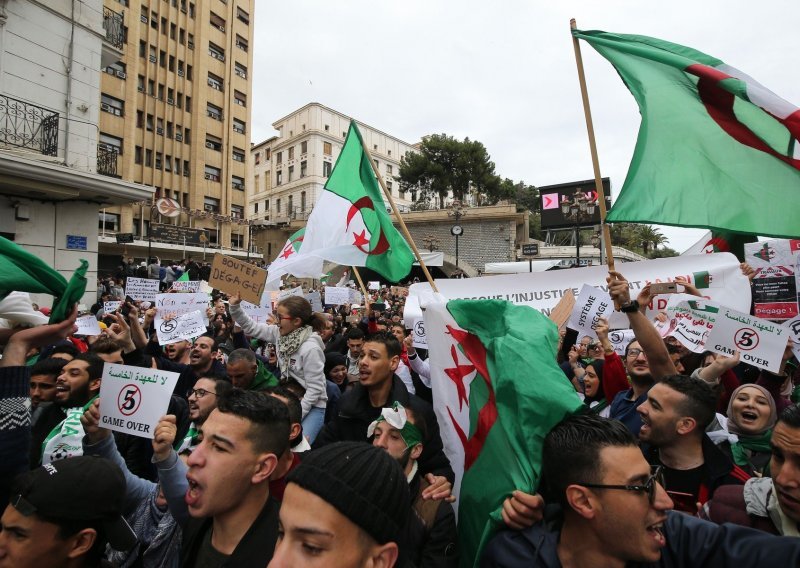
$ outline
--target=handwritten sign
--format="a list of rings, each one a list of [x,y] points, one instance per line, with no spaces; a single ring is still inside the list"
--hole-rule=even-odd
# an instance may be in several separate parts
[[[94,335],[100,335],[101,331],[98,321],[94,315],[87,315],[77,318],[75,323],[78,327],[76,334],[81,335],[93,336]]]
[[[125,294],[136,300],[140,300],[155,301],[155,298],[159,291],[159,280],[133,277],[128,277],[126,280]]]
[[[350,304],[359,304],[363,303],[364,297],[363,299],[363,294],[359,291],[354,289],[350,289]]]
[[[269,307],[262,307],[248,302],[242,301],[240,305],[242,309],[255,323],[268,324],[269,317],[272,311]]]
[[[715,324],[711,330],[706,343],[707,349],[730,356],[738,349],[742,361],[774,373],[779,371],[783,354],[790,336],[789,330],[782,325],[723,307],[720,311]]]
[[[322,312],[323,310],[320,294],[318,291],[312,291],[304,295],[311,305],[312,311],[317,312]]]
[[[100,392],[100,425],[108,429],[150,439],[154,437],[155,428],[161,416],[166,414],[171,396],[179,377],[178,373],[147,368],[105,363],[102,378]]]
[[[198,311],[202,314],[205,325],[208,325],[208,318],[206,312],[209,302],[209,298],[206,294],[197,292],[197,293],[163,294],[158,294],[155,301],[157,316],[161,319],[171,319],[190,312]]]
[[[122,301],[109,301],[103,303],[103,309],[104,313],[109,314],[114,312],[120,308],[122,304]]]
[[[266,283],[267,271],[234,258],[217,253],[214,257],[211,269],[211,273],[208,283],[212,288],[216,288],[227,294],[239,294],[243,300],[256,304],[260,303],[261,297]]]
[[[368,284],[368,290],[380,290],[381,286],[379,281],[369,281]]]
[[[162,319],[157,315],[154,322],[159,344],[162,345],[168,345],[183,340],[190,340],[206,333],[206,324],[204,321],[204,314],[199,311],[192,311],[194,312],[185,313],[171,319]]]
[[[301,286],[298,286],[293,288],[279,291],[278,294],[278,303],[282,300],[291,296],[298,296],[303,297],[304,295],[303,290]]]
[[[797,317],[783,324],[787,329],[793,341],[793,353],[796,358],[800,359],[800,316]]]
[[[201,292],[201,281],[174,281],[170,289],[177,292]]]
[[[608,318],[613,311],[613,302],[609,294],[588,284],[584,284],[579,295],[571,314],[567,327],[584,333],[592,337],[597,337],[595,329],[601,317]]]
[[[630,343],[635,339],[635,335],[632,329],[624,329],[620,330],[614,330],[609,332],[609,339],[615,351],[618,355],[623,356],[628,345]]]
[[[330,305],[339,305],[351,303],[351,289],[344,287],[328,287],[326,286],[324,290],[325,304]]]
[[[663,337],[671,336],[676,338],[682,344],[690,350],[696,353],[701,353],[706,350],[706,343],[709,334],[715,324],[720,309],[718,304],[687,294],[673,294],[670,298],[665,310],[669,319],[669,323],[666,329],[658,329]]]

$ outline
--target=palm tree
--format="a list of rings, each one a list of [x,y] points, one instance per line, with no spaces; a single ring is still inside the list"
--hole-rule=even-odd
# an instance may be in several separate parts
[[[642,225],[637,228],[636,234],[637,240],[641,241],[643,252],[646,257],[652,244],[654,251],[660,245],[666,244],[669,240],[659,230],[649,225]]]

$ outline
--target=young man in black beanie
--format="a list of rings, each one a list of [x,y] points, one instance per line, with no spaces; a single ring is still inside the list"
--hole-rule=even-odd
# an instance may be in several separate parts
[[[290,474],[280,513],[279,539],[269,568],[278,568],[294,566],[336,568],[390,568],[400,564],[400,542],[410,511],[409,493],[406,478],[396,461],[385,452],[362,442],[339,442],[306,454],[301,464]]]

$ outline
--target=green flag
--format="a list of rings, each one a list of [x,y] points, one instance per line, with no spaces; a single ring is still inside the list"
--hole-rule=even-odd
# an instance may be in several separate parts
[[[642,121],[634,153],[624,185],[606,220],[612,222],[627,221],[714,229],[781,237],[793,237],[799,233],[794,216],[779,212],[800,211],[800,161],[795,152],[795,143],[800,137],[800,109],[777,96],[743,73],[719,60],[691,48],[644,36],[573,30],[574,36],[587,42],[612,63],[639,105]]]
[[[74,304],[80,300],[86,289],[86,272],[88,268],[88,261],[80,260],[80,266],[68,281],[58,272],[43,261],[7,239],[0,237],[0,301],[13,291],[48,294],[55,297],[49,322],[54,323],[63,321],[69,314]]]
[[[364,151],[360,132],[352,120],[344,145],[328,180],[309,217],[302,244],[291,262],[301,263],[304,258],[315,257],[347,266],[367,267],[375,271],[392,283],[407,277],[415,258],[407,242],[394,227],[383,200],[383,196],[371,165],[371,157]],[[294,275],[288,258],[285,266],[280,268]]]
[[[189,277],[188,270],[184,270],[184,271],[181,275],[177,280],[178,281],[184,282],[185,281],[189,281]]]
[[[574,389],[556,363],[558,327],[540,312],[532,308],[496,300],[454,300],[445,304],[428,305],[425,312],[426,335],[430,349],[434,404],[446,452],[456,474],[454,492],[458,497],[458,527],[463,566],[471,566],[476,563],[483,544],[499,525],[502,502],[515,488],[532,494],[538,486],[541,469],[542,442],[550,429],[567,415],[581,408],[582,404]]]

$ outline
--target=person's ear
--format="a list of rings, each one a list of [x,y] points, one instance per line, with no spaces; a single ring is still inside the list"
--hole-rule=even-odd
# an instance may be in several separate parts
[[[90,528],[86,528],[69,537],[67,557],[73,559],[86,555],[93,547],[97,539],[97,533],[95,529]]]
[[[394,372],[398,368],[400,360],[400,356],[399,355],[397,356],[393,356],[390,360],[390,369]]]
[[[597,513],[598,504],[592,491],[584,486],[572,484],[568,486],[565,490],[567,502],[573,510],[581,516],[587,519],[594,518]]]
[[[272,453],[264,453],[259,456],[251,481],[254,484],[259,484],[269,479],[271,474],[275,471],[278,463],[278,459],[276,455]]]
[[[410,459],[417,460],[420,456],[423,450],[423,445],[420,443],[416,445],[410,450]]]
[[[676,425],[676,430],[679,435],[685,435],[690,433],[697,428],[697,423],[695,419],[690,417],[681,417],[678,421]]]
[[[397,544],[393,542],[389,542],[382,545],[376,545],[370,552],[367,563],[366,565],[372,568],[391,568],[395,566],[399,555],[399,549]]]

